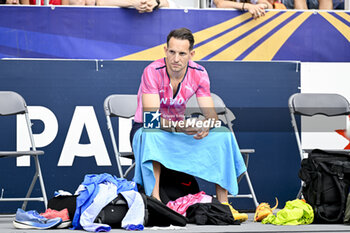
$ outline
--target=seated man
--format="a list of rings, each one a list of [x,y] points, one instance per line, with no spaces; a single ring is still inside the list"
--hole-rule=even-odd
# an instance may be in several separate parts
[[[191,60],[195,53],[193,49],[194,38],[190,30],[185,28],[180,28],[170,32],[167,38],[167,45],[164,49],[167,58],[157,60],[146,67],[143,73],[138,93],[138,105],[131,133],[132,142],[136,163],[134,181],[144,186],[147,195],[151,195],[160,201],[159,188],[159,182],[161,170],[161,164],[169,169],[180,171],[203,179],[216,184],[216,193],[219,201],[228,205],[228,191],[234,195],[238,193],[237,177],[247,170],[234,136],[226,127],[220,127],[210,130],[210,126],[217,125],[218,119],[210,93],[210,84],[208,74],[204,68]],[[184,118],[187,101],[196,93],[197,100],[207,122],[201,122],[204,127],[195,127],[189,124]],[[154,119],[158,118],[160,129],[146,129],[148,125],[144,124],[144,113],[152,112]],[[248,218],[246,214],[240,214],[231,207],[236,219]]]

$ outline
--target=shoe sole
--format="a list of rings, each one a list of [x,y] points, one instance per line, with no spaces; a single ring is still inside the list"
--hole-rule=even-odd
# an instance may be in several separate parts
[[[67,227],[71,226],[72,222],[70,221],[64,221],[56,227],[58,229],[69,228]]]
[[[29,221],[25,221],[21,222],[14,220],[13,222],[13,226],[18,229],[47,229],[52,228],[60,224],[61,222],[62,221],[53,222],[50,224],[43,224],[40,226],[35,226],[34,227],[33,222]],[[37,224],[41,224],[39,223],[34,223]]]
[[[242,223],[248,220],[248,216],[244,214],[237,214],[233,215],[233,218],[241,223]]]

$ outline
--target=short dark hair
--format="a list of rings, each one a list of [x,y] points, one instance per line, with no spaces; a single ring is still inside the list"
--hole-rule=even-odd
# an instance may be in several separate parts
[[[191,30],[190,30],[186,28],[180,28],[178,29],[173,30],[168,34],[167,39],[167,46],[169,46],[169,42],[172,37],[178,39],[184,40],[188,40],[190,44],[189,50],[191,51],[193,48],[194,42],[194,38],[192,33]]]

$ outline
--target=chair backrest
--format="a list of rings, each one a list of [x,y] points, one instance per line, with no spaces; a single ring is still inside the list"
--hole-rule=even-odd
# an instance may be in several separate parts
[[[232,132],[233,128],[232,129],[233,124],[232,121],[235,120],[235,117],[231,110],[227,108],[223,100],[217,94],[213,93],[211,93],[212,98],[214,103],[215,110],[218,116],[219,120],[220,120],[229,127],[229,128]],[[198,104],[196,96],[195,95],[190,98],[188,102],[187,102],[185,115],[187,116],[196,115],[202,115],[202,113],[200,108]]]
[[[133,117],[136,111],[137,107],[137,95],[121,95],[117,94],[115,95],[111,95],[106,98],[104,102],[104,108],[106,116],[115,117],[129,118]]]
[[[22,114],[27,113],[27,110],[26,103],[22,96],[15,92],[11,91],[0,91],[0,115],[4,116],[9,115]]]
[[[31,143],[31,147],[33,151],[36,151],[36,147],[35,144],[31,127],[31,123],[30,119],[28,115],[28,111],[26,103],[23,97],[17,93],[12,91],[0,91],[0,116],[7,116],[11,115],[24,114],[26,125],[29,134],[29,138]]]
[[[292,95],[289,99],[289,107],[292,114],[307,116],[322,115],[328,116],[332,116],[349,115],[350,113],[350,108],[349,103],[346,98],[338,94],[331,94],[309,93],[299,93]]]
[[[231,125],[232,127],[233,123],[232,123],[236,118],[232,111],[228,108],[226,108],[226,115],[225,119],[218,118],[221,120],[226,124],[229,125]]]
[[[345,115],[350,115],[350,109],[349,102],[342,96],[338,94],[316,93],[297,93],[292,95],[289,99],[288,104],[290,110],[291,120],[297,142],[298,147],[301,160],[304,158],[304,151],[301,140],[301,137],[296,120],[295,115],[299,115],[303,116],[310,117],[317,115],[323,115],[327,117],[331,117]]]
[[[187,116],[195,114],[202,114],[201,110],[198,104],[197,99],[195,95],[193,95],[188,101],[186,105],[186,110],[185,115]],[[215,93],[211,93],[212,98],[214,103],[215,110],[218,115],[222,115],[226,113],[226,107],[222,99],[217,95]]]

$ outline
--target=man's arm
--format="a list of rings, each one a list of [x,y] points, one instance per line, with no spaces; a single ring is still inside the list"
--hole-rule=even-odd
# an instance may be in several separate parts
[[[159,94],[142,94],[142,101],[143,111],[155,111],[159,110],[160,106],[160,99]]]
[[[205,120],[213,121],[217,121],[218,120],[218,116],[217,116],[213,100],[211,96],[207,96],[209,97],[197,97],[197,101],[200,108],[202,112],[205,117]],[[207,128],[203,127],[194,137],[194,138],[199,139],[201,139],[205,137],[209,134],[209,129],[211,128]]]
[[[262,4],[264,5],[264,9],[273,9],[273,4],[272,6],[273,1],[272,0],[268,1],[270,0],[258,0],[257,3],[258,4]]]
[[[134,7],[139,13],[152,12],[154,7],[158,5],[157,1],[155,0],[97,0],[97,1],[96,5],[101,6],[109,6],[128,7]],[[168,1],[166,0],[160,0],[160,2],[158,8],[167,7],[169,7]]]
[[[244,11],[247,11],[252,14],[253,18],[256,19],[260,17],[265,15],[265,9],[270,7],[269,6],[265,1],[264,4],[257,4],[245,3],[227,0],[214,0],[214,2],[217,8],[231,8]]]
[[[207,96],[209,97],[197,97],[197,101],[199,106],[200,107],[202,112],[206,119],[211,119],[218,120],[218,117],[216,113],[214,104],[213,100],[211,96]]]
[[[142,10],[144,11],[139,11],[139,13],[150,12],[152,12],[155,7],[159,8],[168,7],[169,7],[169,4],[167,0],[159,0],[159,6],[158,3],[156,0],[147,0],[147,5],[146,9]]]

